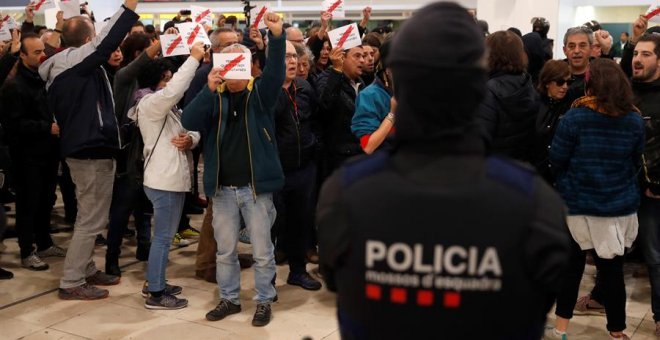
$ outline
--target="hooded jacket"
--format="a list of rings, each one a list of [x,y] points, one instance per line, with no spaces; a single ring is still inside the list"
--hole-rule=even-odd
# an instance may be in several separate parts
[[[640,109],[642,116],[645,117],[645,127],[646,139],[643,162],[644,167],[641,175],[642,191],[648,188],[656,195],[660,195],[660,79],[648,83],[632,81],[632,85],[635,98],[635,106]]]
[[[121,145],[118,126],[114,111],[115,107],[111,85],[107,74],[102,66],[116,49],[139,17],[136,13],[122,6],[120,10],[113,16],[103,30],[89,42],[77,48],[69,48],[53,56],[42,64],[38,71],[45,81],[48,94],[50,111],[54,113],[61,130],[61,153],[62,157],[85,158],[111,158]]]
[[[493,154],[499,154],[523,161],[531,161],[534,141],[534,129],[538,108],[538,95],[533,86],[531,78],[528,74],[495,74],[487,83],[488,90],[485,99],[482,103],[478,115],[478,121],[485,132],[485,136],[490,143],[489,151]]]
[[[245,116],[248,132],[252,186],[255,195],[276,192],[284,186],[284,175],[279,159],[275,137],[275,124],[274,108],[285,78],[285,47],[286,35],[284,31],[280,37],[269,36],[269,53],[263,73],[261,77],[251,80],[247,87],[248,93],[246,103],[247,107]],[[200,131],[204,140],[205,149],[204,160],[204,190],[207,195],[214,196],[217,191],[220,165],[220,147],[229,113],[229,94],[224,83],[214,93],[206,85],[200,92],[184,109],[182,117],[182,126],[189,131]]]

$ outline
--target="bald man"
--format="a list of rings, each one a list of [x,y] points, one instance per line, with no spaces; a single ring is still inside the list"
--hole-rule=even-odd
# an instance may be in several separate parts
[[[300,29],[299,29],[295,27],[290,27],[286,29],[287,40],[296,43],[304,44],[304,36]]]

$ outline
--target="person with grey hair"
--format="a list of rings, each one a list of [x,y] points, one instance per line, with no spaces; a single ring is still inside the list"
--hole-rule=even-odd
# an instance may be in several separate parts
[[[569,89],[566,97],[568,102],[572,102],[584,95],[585,80],[585,75],[589,66],[591,51],[593,43],[593,31],[585,26],[580,26],[569,28],[565,34],[563,40],[564,45],[563,50],[567,58],[564,60],[568,63],[571,74],[571,79],[572,83]]]
[[[310,48],[303,44],[298,44],[294,43],[295,50],[298,56],[297,71],[296,76],[300,77],[309,82],[313,85],[311,81],[313,77],[310,77],[310,72],[311,68],[314,63],[314,56]]]
[[[271,320],[271,303],[278,297],[272,281],[276,273],[273,244],[270,231],[276,214],[273,202],[273,193],[278,191],[284,186],[284,176],[275,140],[274,107],[280,94],[285,78],[285,50],[286,34],[282,28],[282,20],[277,14],[267,13],[264,20],[269,29],[269,53],[262,77],[248,80],[225,79],[221,73],[223,69],[217,66],[209,74],[207,84],[185,108],[182,118],[183,127],[192,131],[201,131],[207,146],[204,159],[204,190],[212,199],[214,237],[217,243],[217,258],[216,277],[219,287],[220,303],[205,315],[208,321],[217,321],[241,311],[240,296],[240,267],[237,254],[237,246],[241,215],[249,232],[253,251],[257,308],[252,321],[252,326],[266,326]],[[241,45],[231,45],[222,52],[246,51]]]

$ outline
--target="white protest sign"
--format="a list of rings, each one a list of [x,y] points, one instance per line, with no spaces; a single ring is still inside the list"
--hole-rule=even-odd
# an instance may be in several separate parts
[[[213,56],[213,62],[214,68],[219,67],[225,68],[220,75],[226,79],[243,80],[247,80],[251,79],[251,53],[215,53]]]
[[[35,12],[43,12],[47,9],[57,8],[56,3],[55,5],[55,0],[34,0],[30,3],[35,6],[34,8]]]
[[[14,19],[14,18],[8,15],[0,15],[0,25],[3,26],[8,26],[9,31],[10,30],[19,28],[18,25]]]
[[[2,24],[0,27],[0,41],[12,40],[12,36],[8,25],[6,24]]]
[[[190,54],[190,50],[187,45],[183,40],[182,34],[166,34],[160,36],[161,47],[163,56],[166,57],[177,56],[182,55],[186,55]]]
[[[323,11],[327,12],[332,14],[333,19],[341,19],[345,18],[345,0],[323,0],[322,7]]]
[[[265,23],[265,17],[266,13],[270,12],[271,5],[269,3],[256,7],[250,11],[252,23],[252,27],[255,27],[259,29],[267,28],[267,25]]]
[[[645,15],[649,22],[658,25],[660,25],[660,1],[656,0],[650,7]],[[653,25],[648,25],[651,26]]]
[[[59,6],[61,11],[63,11],[63,17],[65,20],[80,15],[80,4],[78,0],[59,0]]]
[[[206,45],[211,45],[210,40],[205,30],[202,25],[194,23],[187,22],[174,25],[177,27],[189,49],[194,43],[198,41],[202,41]]]
[[[213,15],[211,11],[211,9],[203,7],[197,6],[191,6],[191,11],[193,22],[196,23],[203,25],[212,25],[213,21]]]
[[[333,30],[328,32],[331,44],[333,48],[340,47],[346,50],[361,45],[361,40],[359,35],[359,31],[356,22]]]

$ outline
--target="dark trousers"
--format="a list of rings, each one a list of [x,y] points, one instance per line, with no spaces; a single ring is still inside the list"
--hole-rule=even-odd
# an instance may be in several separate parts
[[[120,249],[122,244],[123,234],[132,212],[134,217],[138,243],[149,243],[151,236],[151,216],[146,213],[149,202],[145,195],[143,187],[135,184],[126,176],[118,176],[114,180],[112,201],[110,209],[110,215],[107,238],[107,256],[118,258],[120,254]]]
[[[67,222],[74,223],[76,219],[77,215],[77,200],[75,192],[75,185],[72,180],[69,168],[65,161],[61,159],[60,163],[62,171],[59,180],[59,185],[64,205],[65,215],[65,219]]]
[[[50,234],[50,216],[52,209],[52,197],[55,191],[57,172],[57,159],[43,164],[36,164],[15,159],[13,166],[16,195],[16,229],[20,248],[21,258],[27,258],[34,250],[33,246],[36,242],[38,252],[53,246]]]
[[[638,241],[644,255],[644,258],[648,267],[649,276],[651,287],[651,295],[652,311],[654,315],[654,321],[660,321],[660,200],[650,198],[643,196],[641,200],[641,204],[638,211],[639,229],[639,237]]]
[[[607,321],[607,329],[611,332],[623,331],[626,327],[625,323],[626,319],[625,308],[626,297],[623,270],[624,256],[617,256],[612,259],[602,259],[592,250],[587,250],[592,252],[598,272],[598,281],[600,288],[608,293],[599,302],[605,306]],[[569,267],[565,274],[564,280],[557,298],[557,305],[555,314],[561,318],[571,319],[577,298],[586,260],[586,251],[582,251],[577,243],[571,237],[571,253]]]
[[[284,187],[281,191],[274,195],[274,201],[277,212],[277,217],[274,226],[274,234],[278,235],[278,243],[281,237],[285,241],[283,249],[285,251],[289,264],[290,272],[298,274],[306,272],[305,264],[306,238],[306,231],[313,223],[312,211],[315,207],[311,204],[316,178],[316,167],[313,163],[309,163],[308,165],[300,169],[293,171],[285,172],[285,183]]]

